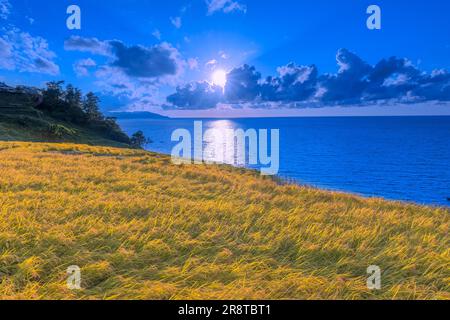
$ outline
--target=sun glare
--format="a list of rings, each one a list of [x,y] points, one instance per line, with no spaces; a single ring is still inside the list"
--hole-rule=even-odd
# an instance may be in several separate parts
[[[214,85],[217,85],[223,88],[224,88],[227,82],[227,73],[223,70],[217,70],[213,73],[212,77],[212,81]]]

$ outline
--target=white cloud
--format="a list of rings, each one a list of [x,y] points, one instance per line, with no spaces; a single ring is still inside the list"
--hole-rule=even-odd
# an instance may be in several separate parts
[[[41,73],[53,75],[58,75],[60,71],[58,66],[54,61],[56,54],[49,49],[47,41],[41,37],[34,37],[27,32],[23,32],[19,29],[14,27],[6,31],[4,35],[0,37],[0,56],[3,60],[0,67],[10,70],[17,70],[20,72],[28,72]]]
[[[206,3],[208,7],[208,15],[211,15],[217,12],[229,13],[233,12],[233,11],[246,13],[247,9],[247,6],[237,1],[229,0],[206,0]]]
[[[214,68],[218,63],[218,61],[214,59],[210,60],[204,65],[208,68],[213,69],[214,69]]]
[[[173,18],[171,16],[170,20],[173,25],[178,29],[180,29],[182,25],[182,21],[181,17],[177,17]]]
[[[221,58],[225,60],[229,58],[229,56],[226,52],[222,51],[220,51],[219,54]]]
[[[75,72],[78,76],[88,76],[89,74],[89,68],[92,68],[97,66],[96,62],[90,58],[86,59],[83,59],[76,62],[73,67]]]
[[[161,40],[161,36],[162,36],[160,31],[157,29],[155,29],[152,34],[156,39]]]
[[[1,38],[0,39],[0,68],[3,69],[9,70],[13,70],[15,66],[13,61],[12,58],[12,46],[7,42]]]
[[[59,67],[54,61],[56,54],[50,50],[46,39],[38,36],[34,37],[30,34],[14,26],[10,25],[0,29],[4,33],[0,35],[0,69],[13,70],[20,72],[25,72],[40,73],[54,75],[58,75],[60,71]],[[0,0],[0,20],[7,20],[11,12],[12,6],[8,0]],[[30,23],[35,22],[31,20],[27,17]]]
[[[81,60],[74,64],[74,70],[80,76],[87,76],[94,68],[93,76],[95,86],[101,89],[103,95],[119,100],[124,107],[135,110],[144,110],[152,107],[164,97],[160,97],[162,88],[178,85],[182,74],[186,68],[195,68],[195,60],[184,60],[179,51],[169,43],[164,42],[160,44],[148,47],[137,45],[130,46],[119,40],[101,40],[94,38],[88,38],[73,36],[65,41],[65,49],[89,53],[106,57],[105,62],[98,65],[91,59]]]
[[[104,64],[96,65],[94,61],[89,59],[78,61],[74,66],[75,72],[80,76],[89,75],[90,69],[94,68],[93,78],[95,86],[101,89],[103,95],[120,100],[122,107],[128,110],[144,110],[152,108],[165,97],[160,97],[162,87],[177,85],[180,78],[186,67],[195,67],[195,61],[185,61],[181,56],[178,50],[168,43],[163,43],[149,47],[138,45],[129,46],[118,40],[109,40],[103,41],[91,38],[72,37],[66,41],[66,49],[99,54],[106,53],[108,58]]]
[[[191,6],[189,3],[188,5],[186,5],[182,7],[181,6],[180,12],[181,14],[185,14],[187,11]]]
[[[188,59],[187,63],[190,69],[193,70],[198,69],[198,64],[199,66],[198,59],[196,58],[192,58]]]
[[[108,66],[102,66],[96,71],[95,75],[97,79],[95,83],[102,91],[103,95],[111,96],[124,102],[123,103],[124,110],[129,111],[147,111],[155,108],[155,106],[160,104],[158,98],[160,93],[158,81],[142,81],[142,79],[131,78],[123,72],[120,68]]]
[[[9,17],[11,10],[11,5],[9,1],[7,0],[0,0],[0,19],[4,19],[5,20]]]

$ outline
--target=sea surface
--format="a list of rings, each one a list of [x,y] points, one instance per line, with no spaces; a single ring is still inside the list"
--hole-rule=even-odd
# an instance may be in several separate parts
[[[209,128],[252,129],[280,129],[280,163],[279,176],[305,184],[325,189],[348,192],[369,197],[379,197],[425,204],[450,206],[450,188],[450,117],[331,117],[329,118],[271,118],[219,120],[213,119],[138,119],[118,120],[121,126],[129,135],[141,129],[154,142],[146,147],[152,151],[169,154],[177,143],[171,141],[172,132],[177,129],[186,129],[193,133],[194,121],[203,121],[204,130]]]

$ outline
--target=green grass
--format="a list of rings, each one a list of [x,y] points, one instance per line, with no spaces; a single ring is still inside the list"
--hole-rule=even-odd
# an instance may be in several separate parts
[[[0,114],[0,141],[17,141],[40,142],[68,142],[92,145],[96,145],[122,147],[129,147],[128,145],[105,138],[88,128],[57,120],[53,118],[43,115],[39,117],[27,116],[7,116]]]
[[[281,185],[272,179],[260,177],[256,172],[224,166],[174,166],[168,157],[138,150],[68,144],[0,142],[0,298],[5,299],[450,299],[449,210],[371,199],[291,185]],[[82,291],[70,291],[66,285],[66,268],[71,265],[79,265],[82,271]],[[378,265],[382,270],[382,291],[369,291],[366,285],[368,265]]]

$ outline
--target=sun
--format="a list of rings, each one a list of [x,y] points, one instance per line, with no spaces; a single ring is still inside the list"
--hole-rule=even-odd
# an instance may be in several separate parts
[[[227,74],[224,70],[218,69],[220,70],[216,70],[212,75],[212,80],[213,84],[221,87],[224,88],[227,82]]]

